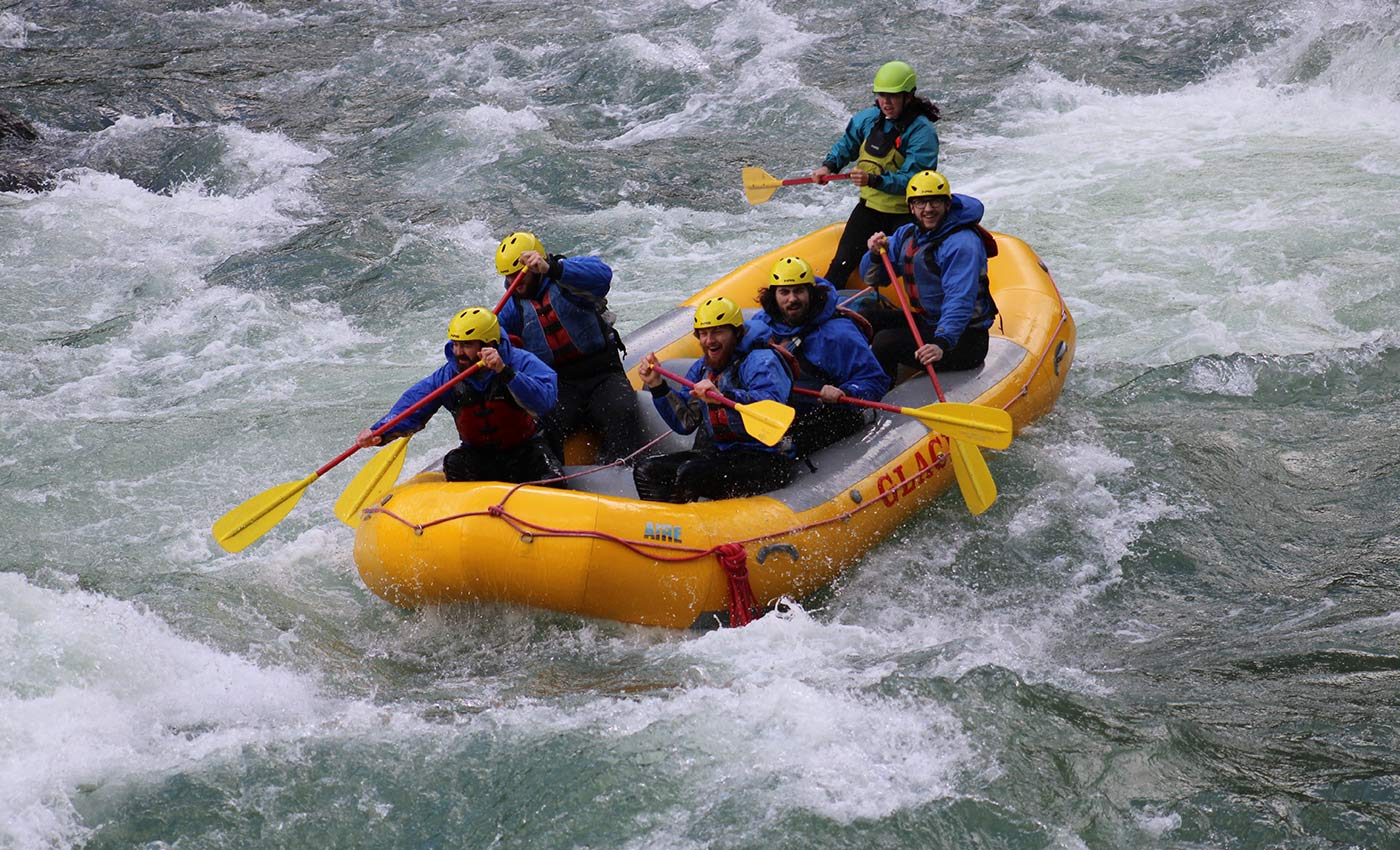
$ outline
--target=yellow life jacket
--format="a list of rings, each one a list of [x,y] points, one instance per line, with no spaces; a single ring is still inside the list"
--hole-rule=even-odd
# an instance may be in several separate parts
[[[893,134],[886,130],[884,117],[878,117],[867,138],[862,142],[856,164],[860,168],[873,176],[898,171],[905,160],[902,150],[903,134],[909,123],[898,123]],[[903,193],[896,195],[868,186],[860,188],[860,195],[868,207],[883,213],[903,214],[908,213],[908,205]]]

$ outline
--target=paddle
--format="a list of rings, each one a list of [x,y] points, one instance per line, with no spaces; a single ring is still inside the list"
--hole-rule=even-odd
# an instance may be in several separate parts
[[[847,307],[850,304],[865,295],[874,291],[874,287],[868,286],[843,300],[837,304],[838,309]]]
[[[831,175],[824,178],[809,177],[780,180],[761,168],[746,165],[742,170],[742,176],[746,198],[751,205],[762,204],[769,200],[778,187],[811,183],[825,183],[837,180],[849,179],[852,175],[850,172]]]
[[[337,518],[350,527],[357,527],[361,518],[361,512],[365,507],[378,501],[394,486],[404,465],[410,436],[405,435],[376,452],[345,489],[335,503],[333,511]]]
[[[997,493],[995,483],[981,451],[961,439],[949,436],[956,479],[967,506],[974,515],[984,512],[994,503]],[[918,348],[924,344],[913,315],[911,307],[901,279],[895,272],[886,249],[880,248],[880,254]],[[924,364],[940,403],[947,403],[932,363]]]
[[[918,408],[902,407],[847,395],[840,398],[839,402],[907,415],[923,421],[930,429],[957,439],[994,449],[1008,448],[1013,435],[1012,420],[1006,411],[981,405],[941,402]],[[801,387],[794,387],[794,392],[813,397],[821,397],[821,392]]]
[[[351,527],[357,527],[364,508],[379,501],[395,484],[404,464],[408,443],[411,435],[407,435],[377,452],[364,466],[342,493],[335,503],[334,513],[343,522]],[[498,314],[518,286],[527,270],[523,268],[515,277],[492,311]]]
[[[790,426],[795,415],[795,408],[772,400],[763,400],[751,403],[737,403],[712,390],[708,397],[727,407],[734,409],[742,418],[745,429],[749,435],[768,446],[774,446],[782,439]],[[688,388],[694,388],[694,383],[655,364],[652,368],[659,374]]]
[[[274,487],[247,500],[224,515],[212,526],[213,535],[221,547],[230,552],[240,551],[263,536],[287,515],[300,499],[306,489],[320,477],[359,450],[360,446],[356,443],[329,462],[303,479]],[[446,392],[457,383],[476,372],[481,366],[479,362],[454,377],[373,432],[373,436],[381,436],[391,431],[398,423]]]

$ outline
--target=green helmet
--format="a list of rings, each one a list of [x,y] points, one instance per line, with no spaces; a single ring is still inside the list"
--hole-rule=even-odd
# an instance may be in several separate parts
[[[917,82],[915,72],[910,65],[902,61],[892,61],[886,63],[879,68],[874,78],[873,89],[874,93],[896,93],[911,92],[915,90]]]

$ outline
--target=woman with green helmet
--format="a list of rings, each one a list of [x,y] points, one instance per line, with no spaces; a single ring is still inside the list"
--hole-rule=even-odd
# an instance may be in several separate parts
[[[813,177],[820,183],[853,162],[855,166],[850,181],[860,187],[860,199],[850,216],[826,276],[838,289],[845,288],[866,249],[867,239],[875,232],[891,233],[912,220],[904,197],[908,180],[920,171],[937,169],[939,142],[934,122],[939,119],[939,108],[929,100],[916,94],[916,74],[909,64],[894,60],[879,67],[872,86],[877,104],[855,114]]]

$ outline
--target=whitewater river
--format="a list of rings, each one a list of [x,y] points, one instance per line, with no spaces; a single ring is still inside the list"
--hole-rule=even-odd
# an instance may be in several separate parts
[[[50,189],[0,200],[0,848],[996,848],[1384,850],[1400,846],[1400,259],[1400,11],[1392,0],[921,0],[899,5],[822,0],[599,0],[595,2],[4,0],[0,4],[0,105],[31,120],[44,137],[34,146],[0,148],[0,166],[53,170]],[[742,164],[790,177],[811,172],[868,91],[876,66],[906,58],[943,111],[941,165],[957,190],[984,200],[989,227],[1025,238],[1049,264],[1079,325],[1078,355],[1057,409],[989,459],[1001,500],[976,518],[950,493],[805,606],[736,631],[685,634],[499,607],[401,612],[364,590],[331,505],[358,462],[333,471],[259,544],[233,556],[213,544],[210,523],[246,497],[319,468],[438,362],[447,318],[500,292],[490,255],[504,233],[533,228],[554,252],[600,254],[618,270],[612,303],[626,332],[752,256],[847,215],[850,187],[792,187],[751,208],[739,189]],[[413,441],[410,469],[453,444],[445,419]]]

